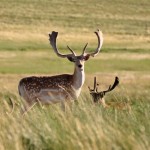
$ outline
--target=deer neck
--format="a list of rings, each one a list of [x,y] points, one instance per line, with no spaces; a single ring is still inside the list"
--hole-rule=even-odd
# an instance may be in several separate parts
[[[76,90],[82,89],[80,88],[83,86],[85,79],[84,67],[84,65],[82,69],[77,67],[76,65],[75,68],[73,76],[73,88]]]

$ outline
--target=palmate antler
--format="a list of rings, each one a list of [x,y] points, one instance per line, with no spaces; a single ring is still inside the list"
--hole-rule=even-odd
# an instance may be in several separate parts
[[[75,52],[69,48],[69,50],[70,50],[72,54],[68,54],[64,55],[66,54],[61,54],[58,49],[56,45],[56,41],[58,34],[58,32],[52,31],[51,35],[50,33],[49,36],[49,40],[51,45],[54,50],[54,51],[57,55],[58,56],[64,58],[69,57],[67,56],[74,55],[75,57]]]
[[[67,47],[71,52],[71,54],[61,54],[58,49],[56,43],[57,38],[58,34],[58,32],[52,31],[51,35],[50,33],[49,36],[49,40],[52,47],[57,55],[58,56],[64,58],[71,56],[76,56],[75,52],[68,46]],[[83,51],[81,55],[82,56],[88,56],[86,55],[94,57],[95,56],[98,54],[102,46],[103,42],[103,37],[102,33],[99,29],[93,33],[97,34],[96,35],[98,39],[98,45],[95,51],[91,53],[87,53],[85,52],[88,44],[88,42],[83,49]]]
[[[108,90],[102,92],[105,94],[108,92],[112,91],[119,83],[119,78],[117,77],[115,77],[115,81],[113,85],[112,86],[110,85],[108,89]]]
[[[98,88],[99,84],[96,83],[96,77],[94,77],[94,88],[92,89],[89,87],[88,86],[91,95],[92,97],[94,102],[98,102],[100,100],[104,97],[106,93],[112,91],[119,83],[119,78],[117,77],[115,77],[115,81],[113,85],[112,86],[110,85],[108,89],[109,90],[98,92]]]

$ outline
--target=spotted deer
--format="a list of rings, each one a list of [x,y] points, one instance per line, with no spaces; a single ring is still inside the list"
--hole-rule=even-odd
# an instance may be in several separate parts
[[[56,42],[58,34],[58,32],[52,31],[52,32],[49,36],[49,40],[52,47],[57,56],[63,58],[67,58],[67,59],[75,64],[74,70],[74,74],[64,74],[52,76],[43,76],[35,77],[37,76],[26,77],[20,80],[18,88],[20,96],[25,100],[26,104],[25,111],[29,110],[35,103],[39,102],[42,104],[48,104],[60,102],[61,102],[63,105],[66,100],[73,100],[78,98],[80,94],[82,86],[83,86],[85,79],[84,66],[84,62],[88,60],[90,56],[94,57],[95,56],[99,53],[103,43],[103,39],[102,32],[98,29],[95,33],[97,37],[98,41],[98,45],[94,52],[88,53],[85,52],[88,44],[88,42],[85,46],[81,55],[77,56],[75,52],[68,46],[67,47],[70,51],[72,53],[68,54],[61,54],[58,49],[57,46]]]
[[[112,86],[110,85],[108,89],[109,90],[98,92],[98,87],[99,85],[96,81],[96,77],[94,77],[94,86],[92,90],[90,87],[88,87],[90,92],[90,96],[91,95],[94,102],[95,103],[100,103],[105,107],[109,106],[105,103],[104,95],[105,97],[105,94],[113,90],[119,83],[119,78],[117,77],[116,76],[115,81],[113,85]]]

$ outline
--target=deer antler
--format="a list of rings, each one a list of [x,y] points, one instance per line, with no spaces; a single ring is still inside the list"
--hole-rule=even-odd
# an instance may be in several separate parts
[[[87,55],[89,55],[93,57],[95,57],[99,52],[102,46],[103,42],[103,37],[102,33],[99,29],[93,33],[97,34],[96,35],[98,39],[98,46],[95,51],[96,52],[91,53],[87,53]],[[85,51],[88,44],[89,43],[87,43],[84,48],[83,51],[82,55],[85,55]]]
[[[117,77],[116,76],[115,81],[113,85],[112,86],[110,85],[108,89],[109,90],[98,92],[98,87],[96,86],[100,85],[96,83],[96,77],[94,77],[94,88],[92,89],[89,88],[91,87],[88,87],[91,95],[93,99],[94,102],[98,102],[100,100],[104,97],[106,93],[112,91],[119,83],[119,78]]]
[[[92,92],[98,92],[98,87],[96,87],[100,84],[96,83],[96,77],[94,77],[94,86],[92,90],[88,85],[88,87],[91,93]]]
[[[83,49],[82,55],[84,56],[86,49],[86,48],[88,44],[87,42],[85,46]]]
[[[113,90],[119,83],[119,78],[117,77],[115,77],[115,81],[113,85],[112,86],[110,85],[108,89],[109,90],[104,91],[103,90],[104,94]]]
[[[58,50],[56,45],[56,41],[58,34],[58,32],[52,31],[51,35],[50,33],[49,36],[49,40],[52,47],[57,55],[58,56],[64,58],[68,57],[69,56],[73,56],[71,55],[75,56],[76,55],[74,51],[68,47],[68,48],[71,52],[73,54],[68,54],[64,55],[66,54],[61,54]]]
[[[52,47],[57,55],[58,56],[64,58],[71,56],[76,56],[76,54],[68,45],[67,47],[71,52],[73,54],[68,54],[64,55],[66,54],[61,54],[57,48],[56,44],[56,40],[58,35],[58,32],[52,31],[51,35],[50,33],[49,36],[49,40]],[[94,52],[92,53],[87,53],[87,54],[85,53],[88,43],[87,43],[83,49],[82,55],[81,56],[89,55],[90,56],[95,57],[99,52],[101,48],[103,43],[103,38],[102,33],[99,29],[93,33],[97,34],[96,35],[98,39],[98,46]]]

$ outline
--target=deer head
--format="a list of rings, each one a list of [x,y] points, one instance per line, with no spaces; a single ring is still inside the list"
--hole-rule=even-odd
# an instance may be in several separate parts
[[[58,56],[62,58],[67,58],[69,61],[74,62],[76,67],[82,71],[84,68],[84,62],[88,60],[90,56],[94,57],[95,56],[98,54],[101,48],[103,43],[103,39],[102,32],[99,30],[98,30],[94,32],[96,35],[98,39],[98,45],[96,49],[93,53],[87,53],[85,52],[88,44],[88,42],[83,49],[83,51],[81,55],[77,56],[75,52],[68,46],[67,47],[70,51],[72,53],[68,54],[61,54],[58,49],[56,45],[56,41],[58,34],[59,33],[54,31],[50,34],[49,35],[49,40],[51,45],[54,50],[54,51],[57,55]]]
[[[90,87],[88,87],[91,95],[93,99],[93,100],[95,103],[101,101],[105,95],[107,93],[113,90],[119,83],[119,78],[117,77],[116,76],[115,81],[113,85],[112,86],[110,85],[108,89],[109,90],[98,92],[98,87],[99,85],[96,81],[96,77],[94,77],[94,86],[92,90]]]

